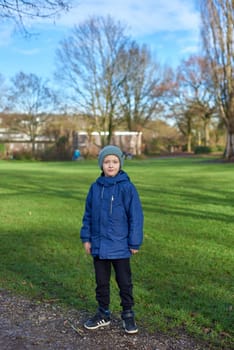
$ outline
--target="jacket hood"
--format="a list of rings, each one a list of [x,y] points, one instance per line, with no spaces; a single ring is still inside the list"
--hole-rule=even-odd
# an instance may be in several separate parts
[[[102,174],[96,181],[99,184],[103,186],[108,187],[117,184],[117,183],[129,181],[130,179],[126,172],[125,172],[122,170],[120,170],[118,174],[116,176],[112,177],[107,177]]]

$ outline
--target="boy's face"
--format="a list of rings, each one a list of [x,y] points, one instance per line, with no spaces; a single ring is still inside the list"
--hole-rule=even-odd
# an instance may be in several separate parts
[[[120,169],[120,161],[118,157],[114,155],[109,155],[104,158],[102,169],[103,167],[103,171],[105,175],[105,176],[112,177],[116,176],[118,173]]]

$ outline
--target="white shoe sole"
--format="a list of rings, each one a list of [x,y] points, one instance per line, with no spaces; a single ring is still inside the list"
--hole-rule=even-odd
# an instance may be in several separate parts
[[[110,323],[110,321],[103,321],[99,322],[96,326],[89,326],[85,324],[84,325],[85,328],[89,330],[93,330],[97,329],[101,327],[108,326]]]
[[[133,330],[130,330],[130,331],[126,329],[124,320],[123,322],[123,327],[126,333],[129,334],[134,334],[138,333],[138,329],[137,328]]]

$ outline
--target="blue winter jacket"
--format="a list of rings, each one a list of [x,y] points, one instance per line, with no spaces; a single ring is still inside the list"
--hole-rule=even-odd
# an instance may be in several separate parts
[[[102,259],[116,259],[127,258],[131,256],[130,249],[139,249],[143,239],[143,213],[141,204],[137,190],[125,172],[121,170],[115,177],[110,177],[100,176],[91,186],[87,196],[85,211],[83,218],[83,224],[80,235],[82,242],[91,242],[91,254]]]

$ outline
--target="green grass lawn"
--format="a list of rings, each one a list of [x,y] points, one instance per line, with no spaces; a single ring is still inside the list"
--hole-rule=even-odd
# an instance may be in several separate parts
[[[140,253],[132,258],[136,317],[139,324],[143,324],[151,331],[157,330],[176,333],[183,329],[191,335],[208,340],[211,344],[231,348],[233,340],[234,276],[234,164],[217,163],[204,158],[167,159],[129,160],[125,162],[125,169],[138,189],[142,201],[145,217],[145,239]],[[92,312],[96,309],[94,276],[91,256],[86,256],[79,238],[79,234],[86,195],[89,187],[99,174],[96,161],[87,161],[55,163],[0,161],[0,287],[41,300],[53,300],[70,308],[84,309]],[[120,311],[118,291],[112,275],[111,308],[116,315]]]

